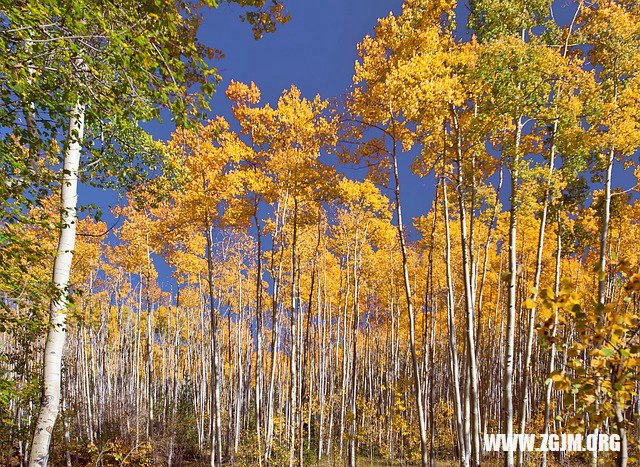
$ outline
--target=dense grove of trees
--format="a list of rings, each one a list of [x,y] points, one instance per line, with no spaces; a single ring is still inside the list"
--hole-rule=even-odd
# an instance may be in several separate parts
[[[637,457],[640,372],[640,206],[635,182],[640,175],[636,154],[640,139],[640,6],[630,1],[595,0],[559,6],[547,0],[470,1],[470,40],[460,40],[453,1],[406,0],[399,15],[388,14],[359,45],[352,86],[334,100],[308,99],[293,85],[273,104],[262,102],[257,84],[231,81],[225,92],[233,110],[233,122],[220,117],[200,120],[214,73],[205,63],[215,53],[197,42],[198,5],[151,2],[143,8],[117,1],[119,14],[98,8],[73,22],[61,13],[67,2],[43,1],[2,10],[0,44],[13,55],[2,59],[2,123],[3,207],[0,260],[0,460],[7,465],[289,465],[374,462],[431,465],[437,460],[452,460],[466,466],[499,460],[508,465],[625,465]],[[595,433],[620,435],[620,452],[485,452],[484,433]],[[78,211],[77,180],[125,192],[114,227]],[[281,4],[239,0],[257,37],[289,19]],[[409,176],[425,177],[430,208],[412,220],[403,215],[404,183]],[[136,125],[167,107],[174,113],[179,126],[168,141],[154,141]],[[343,166],[367,168],[366,177],[355,179],[344,175]],[[172,279],[158,277],[159,260],[171,266]],[[399,169],[410,161],[413,175]]]

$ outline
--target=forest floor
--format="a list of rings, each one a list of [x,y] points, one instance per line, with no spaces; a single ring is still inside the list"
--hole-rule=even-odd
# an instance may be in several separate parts
[[[357,459],[357,467],[391,467],[410,466],[410,464],[399,462],[392,462],[382,459],[371,459],[367,457],[362,457]],[[344,461],[339,459],[326,459],[319,462],[315,462],[304,465],[307,465],[321,467],[340,467],[346,464]],[[455,461],[437,460],[435,463],[435,467],[453,467],[458,465]],[[200,467],[209,464],[193,463],[185,463],[183,467]],[[237,467],[244,466],[244,464],[229,464],[228,467]]]

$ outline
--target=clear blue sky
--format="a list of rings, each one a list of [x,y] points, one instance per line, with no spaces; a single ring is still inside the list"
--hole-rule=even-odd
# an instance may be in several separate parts
[[[267,34],[260,40],[255,41],[248,24],[240,22],[238,18],[242,12],[240,6],[224,4],[217,9],[208,10],[200,30],[200,41],[223,51],[225,58],[217,65],[222,78],[220,91],[224,90],[231,79],[246,82],[255,81],[263,92],[265,101],[274,102],[283,90],[293,84],[299,87],[304,95],[310,97],[319,94],[324,97],[330,97],[341,93],[350,84],[356,52],[356,44],[367,34],[371,34],[378,18],[387,15],[390,11],[399,12],[402,2],[398,0],[326,0],[321,2],[306,0],[290,0],[285,3],[293,18],[288,23],[281,25],[275,33]],[[223,96],[221,92],[214,99],[213,106],[225,105]]]

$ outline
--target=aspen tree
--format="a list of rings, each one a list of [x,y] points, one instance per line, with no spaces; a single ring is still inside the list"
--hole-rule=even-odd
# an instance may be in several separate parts
[[[540,285],[545,237],[549,207],[552,202],[550,198],[557,194],[558,179],[556,158],[558,150],[564,154],[566,168],[565,181],[572,177],[571,171],[582,165],[585,139],[580,120],[586,105],[576,97],[576,89],[588,90],[593,84],[590,76],[584,74],[580,66],[582,62],[577,58],[569,62],[569,44],[574,32],[574,26],[583,5],[579,4],[564,36],[560,53],[555,58],[555,66],[556,79],[551,90],[548,107],[549,117],[539,116],[541,123],[550,118],[548,125],[548,166],[545,180],[541,182],[543,193],[543,205],[540,213],[534,277],[530,301],[525,301],[525,308],[529,308],[529,314],[524,361],[522,389],[522,400],[519,417],[519,432],[526,433],[527,413],[530,409],[530,369],[533,351],[536,308],[534,304],[537,298]],[[518,454],[518,465],[523,465],[524,452],[520,450]],[[565,152],[564,150],[568,145],[572,148]]]
[[[66,137],[79,144],[78,178],[126,187],[125,196],[111,214],[117,218],[115,227],[76,216],[65,228],[76,230],[62,313],[68,330],[66,348],[58,356],[59,424],[51,432],[49,463],[178,464],[193,462],[290,465],[312,462],[372,462],[430,465],[443,461],[466,465],[497,462],[504,454],[482,451],[482,434],[528,432],[597,432],[620,435],[620,452],[557,454],[557,461],[631,464],[638,448],[630,440],[640,381],[640,340],[638,334],[640,203],[636,200],[637,187],[614,189],[617,164],[638,169],[630,157],[637,145],[636,8],[627,2],[598,2],[567,10],[576,15],[573,23],[561,28],[547,1],[472,1],[470,25],[477,38],[461,38],[455,26],[455,5],[446,1],[408,0],[398,15],[390,14],[360,43],[353,84],[343,102],[334,108],[292,85],[274,103],[261,102],[256,84],[230,83],[227,93],[234,115],[178,128],[166,144],[152,141],[122,114],[103,122],[105,142],[97,141],[95,96],[75,93],[84,106],[84,139]],[[21,244],[0,258],[13,258],[7,269],[0,268],[0,462],[25,462],[38,410],[35,397],[39,367],[50,363],[37,352],[39,329],[32,311],[40,306],[31,291],[21,295],[10,287],[42,277],[68,254],[20,258]],[[52,215],[67,214],[56,197],[42,197],[41,206],[25,206],[25,220],[6,228],[9,248],[18,238],[52,252],[60,240]],[[32,163],[48,166],[53,149],[34,140],[46,134],[37,121],[39,103],[18,95],[30,139],[24,139],[24,173],[10,172],[11,187],[30,180]],[[406,157],[411,157],[413,175],[423,177],[419,217],[406,219]],[[36,35],[23,55],[26,87],[32,90],[41,77],[38,56],[48,50]],[[551,462],[544,454],[505,453],[505,463]],[[28,43],[32,28],[0,34],[0,43],[13,33]],[[171,270],[171,277],[154,268],[159,254]],[[28,270],[19,280],[6,280],[2,272]],[[67,102],[60,121],[67,126],[74,108]],[[256,27],[271,28],[268,18],[255,17]],[[122,160],[133,161],[132,171],[120,170]],[[275,17],[285,14],[277,4],[269,11]],[[340,166],[322,152],[338,153]]]
[[[51,435],[59,408],[61,358],[66,336],[66,311],[69,298],[68,283],[76,233],[77,184],[82,168],[81,157],[85,141],[85,127],[104,121],[103,108],[108,107],[111,121],[154,118],[158,111],[157,104],[163,102],[179,113],[184,104],[180,98],[173,100],[170,95],[181,96],[191,83],[203,83],[205,93],[211,89],[206,79],[209,72],[200,55],[208,53],[206,49],[195,49],[184,54],[167,52],[164,62],[158,61],[159,51],[171,44],[195,43],[195,24],[187,13],[178,6],[160,9],[154,4],[144,11],[122,5],[117,8],[100,5],[94,9],[75,8],[67,18],[58,12],[66,9],[65,3],[42,6],[42,13],[26,22],[16,7],[8,12],[12,26],[31,35],[30,44],[43,36],[37,51],[28,44],[27,52],[47,56],[52,47],[73,51],[67,54],[55,54],[58,89],[52,94],[33,93],[42,99],[37,102],[27,102],[28,106],[38,112],[49,112],[53,123],[42,137],[55,139],[64,124],[68,128],[63,157],[63,169],[60,177],[61,221],[57,259],[53,272],[53,281],[57,289],[56,297],[51,300],[48,344],[45,353],[43,396],[38,425],[35,431],[30,458],[31,465],[46,465]],[[103,37],[97,47],[90,47],[78,37]],[[146,56],[149,60],[136,60],[128,67],[122,65],[134,57]],[[172,28],[178,21],[185,26],[183,35]],[[184,81],[182,87],[167,76],[167,72]],[[45,63],[32,61],[33,69],[39,69]],[[21,37],[10,38],[19,49]],[[124,163],[115,159],[109,162],[115,167]],[[143,42],[135,40],[142,37],[148,40],[151,34],[155,39]],[[40,81],[32,80],[33,87],[41,85]],[[107,63],[113,64],[119,71],[108,68]],[[105,23],[111,23],[115,28],[105,27]],[[136,46],[122,47],[125,42]],[[112,99],[116,95],[125,99]],[[13,81],[12,86],[21,86]]]

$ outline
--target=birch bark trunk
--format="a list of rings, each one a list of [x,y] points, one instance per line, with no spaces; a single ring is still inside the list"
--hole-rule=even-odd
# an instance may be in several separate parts
[[[272,306],[272,328],[271,351],[271,360],[269,384],[266,404],[267,413],[265,423],[266,427],[265,430],[266,436],[265,461],[269,460],[271,453],[273,432],[274,428],[273,420],[274,404],[274,389],[277,363],[278,359],[277,346],[279,331],[278,311],[280,287],[282,276],[282,271],[284,248],[283,249],[284,237],[284,223],[286,218],[288,199],[288,192],[285,197],[281,217],[280,214],[280,202],[276,214],[276,220],[275,231],[273,235],[274,239],[278,238],[281,250],[278,265],[278,271],[274,280]],[[271,272],[272,276],[274,272],[275,254],[275,246],[272,246],[270,264]]]
[[[516,293],[518,265],[516,252],[517,248],[518,190],[519,166],[520,162],[519,153],[522,128],[522,118],[518,117],[516,125],[515,143],[511,166],[511,186],[509,228],[509,247],[508,266],[509,270],[508,293],[508,306],[506,336],[506,345],[504,365],[504,373],[503,410],[505,422],[505,433],[507,437],[513,436],[513,380],[516,318]],[[513,446],[510,445],[505,454],[505,464],[509,467],[514,466],[514,459]]]
[[[458,444],[460,452],[460,461],[463,466],[469,466],[469,459],[465,445],[463,422],[462,418],[463,410],[460,389],[459,364],[458,365],[455,320],[455,307],[454,288],[451,269],[451,241],[449,219],[449,210],[446,183],[443,183],[443,194],[445,225],[446,243],[445,256],[447,287],[447,320],[448,326],[450,363],[456,420],[457,436]]]
[[[256,430],[259,466],[262,466],[262,433],[261,429],[262,425],[263,375],[263,326],[262,303],[262,234],[257,212],[258,208],[256,200],[254,216],[257,238],[257,244],[256,261],[257,265],[256,282],[256,338],[257,342],[255,376],[255,390],[256,402],[255,406],[256,422]]]
[[[549,195],[551,180],[554,171],[555,149],[555,137],[558,126],[558,122],[556,118],[553,126],[551,136],[551,144],[549,164],[547,184],[541,217],[538,236],[538,243],[536,257],[535,270],[532,299],[534,301],[537,299],[542,267],[542,260],[549,203]],[[527,413],[529,409],[529,388],[530,370],[534,339],[536,307],[530,308],[528,323],[527,337],[523,372],[522,395],[522,403],[520,408],[519,421],[519,429],[520,433],[525,433],[526,425]],[[524,451],[519,449],[517,461],[518,466],[522,466],[524,461]]]
[[[561,224],[558,219],[557,236],[556,262],[555,271],[555,287],[554,292],[557,297],[559,291],[559,287],[561,271],[561,250],[562,246],[561,235]],[[546,384],[544,418],[544,433],[546,436],[549,432],[549,428],[551,407],[551,399],[553,388],[553,382],[549,379]],[[548,369],[548,374],[551,374],[555,369],[555,362],[556,344],[554,339],[551,345]],[[556,306],[555,310],[554,323],[552,333],[552,337],[555,338],[557,334],[558,310]],[[546,467],[547,463],[547,452],[544,450],[541,466]]]
[[[472,248],[469,244],[469,240],[474,236],[472,231],[470,236],[467,232],[467,216],[462,174],[463,169],[461,131],[456,111],[452,108],[453,121],[456,132],[455,146],[457,158],[458,171],[457,175],[460,229],[460,234],[463,268],[465,298],[467,359],[470,384],[471,438],[471,450],[469,458],[475,466],[480,464],[481,449],[480,442],[480,425],[478,379],[475,338],[475,289],[471,271],[473,267]]]
[[[288,463],[290,467],[293,467],[295,460],[296,428],[297,428],[297,413],[298,409],[297,404],[298,395],[297,385],[298,381],[297,362],[297,333],[297,318],[298,308],[296,283],[297,285],[297,277],[296,272],[297,260],[296,256],[298,201],[294,195],[294,214],[293,227],[292,250],[292,283],[291,290],[290,343],[290,375],[289,398],[290,409],[289,444]]]
[[[358,357],[357,350],[359,315],[359,296],[358,243],[358,229],[356,226],[353,260],[353,275],[354,287],[353,310],[352,335],[352,352],[351,385],[351,398],[350,405],[353,418],[350,429],[349,458],[349,467],[356,467],[356,449],[357,427],[357,361]]]
[[[66,311],[69,300],[68,286],[75,244],[77,221],[77,189],[82,140],[84,136],[84,120],[85,106],[79,102],[74,105],[70,118],[69,128],[64,155],[63,172],[61,184],[61,227],[57,250],[53,268],[53,282],[60,295],[50,301],[50,322],[44,354],[43,385],[42,399],[32,443],[29,462],[30,467],[46,466],[49,458],[49,448],[55,422],[58,414],[60,401],[62,359],[66,335]]]
[[[217,327],[218,321],[214,306],[215,302],[213,284],[213,259],[212,255],[213,243],[211,228],[208,213],[205,220],[207,247],[207,269],[209,286],[210,314],[211,366],[210,370],[211,390],[211,438],[212,446],[210,462],[210,466],[222,465],[221,426],[219,372],[219,368],[217,334]]]
[[[403,228],[402,212],[400,201],[400,189],[397,158],[397,143],[394,138],[391,156],[394,176],[395,186],[394,192],[395,196],[395,207],[397,219],[397,227],[401,248],[405,296],[407,303],[407,308],[409,317],[410,331],[410,347],[413,366],[415,390],[420,433],[421,449],[421,462],[424,467],[428,467],[427,433],[421,381],[418,358],[416,348],[415,316],[408,267],[406,245]]]

